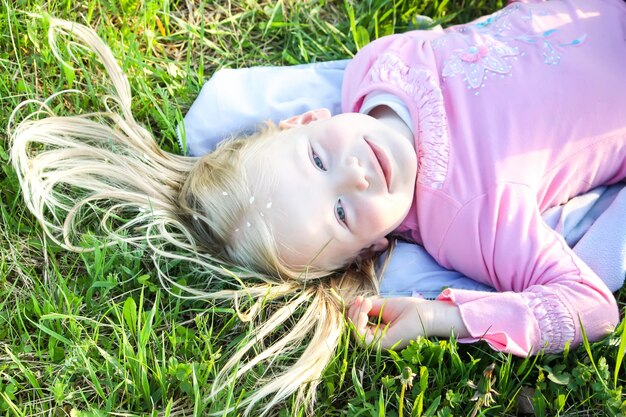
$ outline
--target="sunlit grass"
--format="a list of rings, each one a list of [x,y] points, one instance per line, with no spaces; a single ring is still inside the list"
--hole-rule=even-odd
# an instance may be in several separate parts
[[[7,415],[148,415],[163,416],[206,415],[239,403],[265,369],[256,368],[242,384],[228,386],[215,400],[207,400],[213,379],[231,351],[244,343],[248,330],[229,305],[184,301],[162,290],[142,249],[119,246],[80,255],[66,253],[45,239],[24,206],[13,170],[8,166],[7,142],[0,142],[0,240],[0,413]],[[152,131],[163,148],[180,153],[174,131],[206,79],[218,68],[258,65],[283,65],[348,58],[371,39],[415,27],[414,15],[424,14],[445,25],[464,22],[502,6],[502,1],[345,1],[242,1],[221,2],[134,0],[49,1],[3,0],[0,15],[0,106],[3,127],[17,104],[28,98],[42,99],[64,89],[76,89],[86,93],[67,95],[53,104],[60,113],[79,113],[100,108],[108,87],[98,63],[85,58],[74,63],[74,70],[60,64],[47,46],[46,19],[30,17],[29,12],[69,19],[93,26],[113,50],[130,81],[135,98],[132,108],[139,120]],[[494,352],[485,345],[463,346],[452,340],[417,340],[401,352],[382,352],[353,346],[347,334],[319,385],[316,414],[320,416],[405,416],[516,415],[519,406],[540,416],[569,415],[623,415],[626,411],[622,393],[624,381],[623,357],[626,346],[626,327],[623,323],[612,337],[565,353],[520,359]],[[287,401],[274,414],[285,416],[305,414]],[[486,401],[487,387],[498,392]],[[484,373],[492,362],[495,366],[491,374]]]

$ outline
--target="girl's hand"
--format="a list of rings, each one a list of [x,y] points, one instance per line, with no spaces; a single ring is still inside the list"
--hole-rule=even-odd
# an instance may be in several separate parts
[[[348,310],[348,317],[354,325],[359,339],[368,345],[375,341],[379,342],[383,348],[388,349],[392,347],[401,348],[408,345],[409,341],[421,336],[427,335],[428,325],[430,321],[427,309],[421,309],[420,304],[428,303],[428,301],[411,297],[383,298],[373,297],[365,298],[358,296]]]
[[[458,337],[468,337],[469,333],[462,320],[458,307],[447,302],[425,300],[413,297],[380,298],[376,297],[363,298],[358,296],[348,310],[348,317],[354,325],[358,336],[366,345],[376,341],[384,348],[402,348],[419,336],[430,336],[449,337],[453,331]]]

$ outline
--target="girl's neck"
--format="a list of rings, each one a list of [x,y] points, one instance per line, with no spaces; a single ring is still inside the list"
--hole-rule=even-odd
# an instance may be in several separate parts
[[[414,138],[412,130],[407,125],[401,117],[392,109],[388,106],[384,105],[380,105],[372,109],[369,113],[369,115],[377,119],[383,123],[396,130],[406,138],[414,147]]]

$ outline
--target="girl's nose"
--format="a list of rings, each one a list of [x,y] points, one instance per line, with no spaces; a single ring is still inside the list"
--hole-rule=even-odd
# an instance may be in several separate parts
[[[369,183],[366,178],[365,173],[365,169],[360,165],[359,161],[356,157],[352,156],[347,159],[346,164],[346,168],[344,174],[344,185],[348,190],[353,189],[360,191],[365,191],[369,187]]]

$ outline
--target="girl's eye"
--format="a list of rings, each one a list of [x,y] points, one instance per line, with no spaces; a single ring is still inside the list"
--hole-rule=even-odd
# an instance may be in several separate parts
[[[318,168],[323,171],[326,171],[326,169],[320,157],[313,151],[312,152],[312,159],[314,163],[317,167]]]
[[[336,211],[336,215],[339,220],[344,223],[346,223],[346,214],[341,202],[341,200],[340,199],[337,203],[335,210]]]

